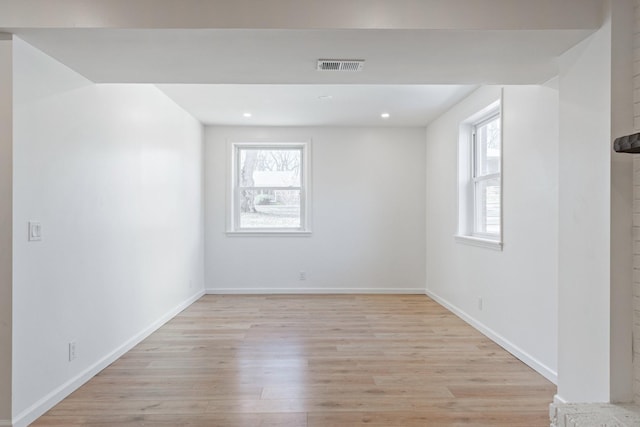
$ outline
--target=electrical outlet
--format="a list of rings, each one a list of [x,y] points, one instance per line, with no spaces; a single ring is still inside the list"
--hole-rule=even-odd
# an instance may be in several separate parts
[[[477,303],[478,305],[478,310],[482,311],[483,309],[483,301],[482,297],[478,297]]]
[[[74,361],[72,360],[76,359],[77,354],[76,351],[76,342],[74,341],[68,343],[68,354],[69,362]]]
[[[42,240],[42,227],[40,222],[38,221],[29,221],[28,224],[28,241],[38,241]]]
[[[306,272],[304,271],[300,271],[299,274],[299,280],[302,281],[306,280]]]

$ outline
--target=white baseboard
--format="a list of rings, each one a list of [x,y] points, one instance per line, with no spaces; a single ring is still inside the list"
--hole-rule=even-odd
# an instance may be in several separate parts
[[[567,401],[557,394],[555,394],[553,399],[553,403],[556,404],[567,404]]]
[[[447,301],[434,294],[427,289],[425,294],[455,314],[470,325],[492,340],[553,383],[557,385],[557,373],[511,342],[460,309]]]
[[[97,374],[145,339],[159,328],[193,303],[205,294],[203,289],[176,306],[160,318],[118,347],[81,373],[60,386],[14,418],[13,422],[5,425],[16,427],[26,427],[54,406]]]
[[[11,421],[7,420],[0,420],[0,427],[11,427],[12,425]]]
[[[229,294],[248,295],[255,294],[259,295],[270,294],[416,294],[425,295],[424,288],[215,288],[204,290],[208,294],[217,294],[222,295]]]

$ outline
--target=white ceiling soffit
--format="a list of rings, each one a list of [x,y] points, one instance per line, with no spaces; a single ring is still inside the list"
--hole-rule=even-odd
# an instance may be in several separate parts
[[[201,122],[208,125],[250,126],[424,126],[470,93],[476,86],[424,85],[193,85],[158,85],[161,90]],[[383,112],[391,114],[387,120],[380,117]],[[243,113],[250,113],[252,117],[244,117]]]
[[[519,84],[540,83],[557,74],[557,57],[590,34],[592,30],[498,31],[421,30],[130,30],[84,29],[38,30],[16,30],[18,36],[93,81],[101,83],[311,84]],[[323,58],[360,58],[366,60],[366,67],[358,73],[335,73],[321,72],[316,69],[317,60]]]

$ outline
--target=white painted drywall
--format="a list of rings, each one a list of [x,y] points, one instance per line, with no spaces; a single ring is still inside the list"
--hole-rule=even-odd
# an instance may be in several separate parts
[[[610,317],[609,303],[610,299],[610,198],[611,188],[610,165],[611,160],[610,149],[611,116],[610,101],[610,30],[603,28],[561,57],[560,90],[560,137],[559,164],[560,178],[559,229],[559,370],[558,396],[566,402],[607,402],[609,398]]]
[[[14,418],[23,423],[58,397],[60,392],[124,347],[159,320],[203,290],[202,126],[152,85],[95,85],[20,40],[14,42],[15,105],[14,114],[14,307],[13,392]],[[27,223],[31,219],[42,223],[42,242],[27,242]],[[77,342],[77,360],[68,362],[68,344],[71,340]]]
[[[455,1],[427,0],[328,0],[321,2],[314,0],[263,0],[259,2],[248,0],[182,0],[178,2],[171,0],[131,0],[123,3],[110,0],[93,0],[90,7],[82,0],[57,0],[54,6],[49,0],[1,0],[0,5],[0,28],[30,27],[43,28],[258,28],[284,29],[357,28],[361,29],[382,28],[417,29],[421,28],[444,29],[564,29],[597,28],[601,17],[600,0],[535,0],[459,0]]]
[[[425,213],[424,128],[228,127],[207,127],[205,140],[206,240],[206,287],[209,292],[407,292],[424,293]],[[227,174],[229,164],[228,141],[311,141],[312,207],[312,235],[308,237],[233,237],[225,234],[227,209],[225,198],[228,183]],[[306,281],[299,281],[299,271],[306,271]]]
[[[0,95],[0,149],[0,425],[7,422],[11,419],[11,383],[12,339],[12,196],[12,148],[13,144],[12,119],[12,63],[12,40],[10,36],[0,33]]]
[[[605,2],[606,17],[600,30],[560,57],[560,108],[559,195],[559,369],[558,398],[568,402],[595,402],[626,401],[631,399],[631,275],[631,171],[629,159],[612,154],[612,135],[630,132],[633,110],[631,104],[632,85],[630,64],[633,4],[626,0]]]
[[[555,380],[557,355],[557,263],[558,203],[557,199],[558,93],[554,88],[543,86],[504,86],[503,102],[503,252],[467,245],[454,241],[457,226],[457,151],[460,123],[500,97],[500,88],[490,86],[481,88],[429,125],[427,129],[427,262],[427,292],[482,330],[551,380]],[[483,299],[482,310],[478,306],[478,297]]]

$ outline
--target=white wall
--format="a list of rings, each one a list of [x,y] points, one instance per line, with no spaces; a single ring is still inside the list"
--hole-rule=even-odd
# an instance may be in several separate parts
[[[558,399],[569,402],[601,402],[630,400],[632,392],[631,341],[631,181],[630,157],[612,156],[612,137],[630,132],[633,110],[631,101],[632,87],[630,58],[633,5],[629,0],[605,1],[607,15],[600,30],[562,56],[560,62],[560,140],[559,163],[560,167],[559,242],[559,365]]]
[[[460,123],[500,97],[500,87],[482,87],[429,125],[427,131],[427,290],[429,294],[497,341],[552,381],[556,381],[557,351],[557,264],[558,202],[557,198],[558,176],[558,90],[543,86],[506,86],[503,97],[503,252],[467,245],[454,241],[457,226],[457,149]],[[479,310],[478,297],[483,299],[483,309]]]
[[[12,113],[12,42],[11,37],[0,33],[0,93],[4,95],[0,97],[0,425],[7,424],[11,418],[11,366],[12,344],[12,208],[12,142],[13,138]]]
[[[15,105],[14,110],[14,180],[13,411],[18,425],[23,425],[38,415],[202,292],[203,279],[202,126],[153,86],[127,85],[95,85],[21,41],[14,42]],[[42,242],[26,242],[28,220],[42,221]],[[77,360],[68,362],[68,344],[71,340],[77,342]]]
[[[562,56],[560,80],[560,164],[559,301],[560,305],[559,326],[559,361],[560,377],[558,394],[561,399],[571,402],[607,402],[609,398],[609,375],[608,370],[610,326],[609,299],[610,213],[608,208],[611,184],[610,175],[610,35],[601,30]]]
[[[206,288],[211,292],[424,292],[425,216],[425,157],[424,128],[336,128],[314,127],[287,128],[269,127],[207,127],[206,132],[205,160],[206,218]],[[228,141],[292,141],[312,139],[311,154],[312,194],[312,237],[232,237],[225,234],[227,175],[229,158]],[[306,271],[307,281],[298,281],[298,271]]]

